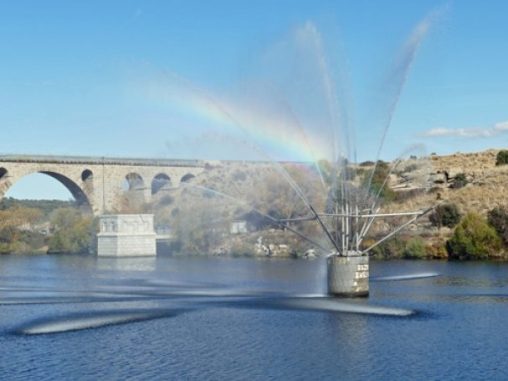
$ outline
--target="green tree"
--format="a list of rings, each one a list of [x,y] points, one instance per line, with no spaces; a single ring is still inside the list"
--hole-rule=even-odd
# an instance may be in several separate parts
[[[219,198],[209,199],[205,199],[198,196],[194,197],[190,195],[183,200],[181,205],[180,212],[173,218],[172,223],[173,233],[176,240],[175,248],[179,248],[180,251],[185,254],[209,254],[216,249],[220,247],[228,231],[230,220],[229,216],[222,216],[227,209],[226,200]]]
[[[84,215],[78,210],[74,208],[61,208],[54,211],[51,218],[51,224],[53,233],[48,243],[48,252],[53,253],[86,253],[90,251],[94,244],[95,232],[95,226],[94,219],[89,215]]]
[[[0,228],[13,227],[19,228],[23,226],[28,226],[33,224],[39,220],[42,214],[40,210],[35,208],[23,207],[16,206],[5,210],[0,210]]]
[[[33,226],[40,218],[42,214],[41,210],[17,205],[7,209],[0,210],[0,253],[4,254],[9,253],[31,252],[37,250],[43,242],[40,240],[34,240],[28,233],[33,227]]]
[[[503,150],[499,151],[496,157],[496,166],[508,164],[508,150]]]
[[[456,227],[452,236],[446,243],[449,258],[454,259],[486,259],[490,257],[498,257],[501,249],[501,241],[495,229],[488,225],[483,217],[475,213],[468,213]]]
[[[367,172],[363,182],[364,186],[369,186],[369,179],[370,181],[370,191],[373,195],[377,195],[386,201],[394,201],[396,194],[390,187],[388,183],[388,177],[390,174],[390,167],[388,163],[382,161],[378,161],[373,173],[371,172]]]

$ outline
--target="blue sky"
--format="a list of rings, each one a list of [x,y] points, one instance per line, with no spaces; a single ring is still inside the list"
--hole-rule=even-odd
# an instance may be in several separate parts
[[[342,90],[339,99],[355,127],[359,159],[368,159],[380,143],[381,127],[371,127],[387,113],[384,102],[390,103],[394,96],[386,85],[394,62],[418,24],[433,11],[438,13],[421,43],[409,71],[381,153],[381,158],[392,159],[413,144],[424,144],[428,153],[446,154],[504,147],[508,142],[508,27],[508,3],[504,1],[365,1],[269,1],[265,0],[197,1],[22,1],[0,2],[0,124],[3,135],[0,151],[6,153],[148,157],[182,157],[223,158],[224,153],[238,137],[220,139],[206,147],[210,130],[222,128],[220,119],[175,104],[174,94],[168,97],[164,87],[176,76],[221,102],[225,93],[231,97],[264,72],[266,79],[283,76],[286,68],[259,65],[260,59],[289,39],[293,31],[310,22],[319,31],[332,75]],[[23,192],[20,182],[19,191],[11,193],[20,197],[30,195],[30,182]],[[242,155],[232,149],[230,158]],[[291,67],[291,59],[279,61]]]

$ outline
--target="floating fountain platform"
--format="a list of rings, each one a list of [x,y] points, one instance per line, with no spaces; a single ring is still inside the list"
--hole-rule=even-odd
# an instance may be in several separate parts
[[[358,252],[348,252],[347,255],[332,254],[327,260],[327,272],[328,292],[331,296],[340,297],[367,297],[369,294],[369,256]]]
[[[321,226],[337,249],[327,257],[327,278],[328,292],[331,296],[340,297],[367,297],[369,293],[369,253],[372,249],[393,236],[422,216],[430,212],[434,208],[410,212],[378,213],[379,209],[375,211],[370,210],[366,213],[359,213],[357,206],[354,213],[321,215],[316,213],[316,218],[327,216],[336,218],[338,228],[336,232],[341,234],[332,234],[323,222]],[[366,249],[360,250],[363,238],[376,218],[397,217],[403,216],[410,217],[410,219],[376,241]],[[367,219],[364,223],[359,223],[360,219]],[[346,203],[346,211],[349,205]],[[338,238],[333,239],[334,235]]]

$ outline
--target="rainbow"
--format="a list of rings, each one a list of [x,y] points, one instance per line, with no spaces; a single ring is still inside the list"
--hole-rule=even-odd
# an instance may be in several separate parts
[[[177,77],[177,81],[153,82],[148,85],[148,92],[151,98],[163,103],[190,120],[197,122],[196,131],[205,126],[217,128],[220,133],[238,140],[265,157],[259,159],[270,159],[291,161],[314,162],[323,159],[334,160],[332,137],[323,135],[316,132],[310,133],[301,126],[297,120],[288,113],[280,110],[269,110],[254,100],[250,102],[231,101],[208,93]]]

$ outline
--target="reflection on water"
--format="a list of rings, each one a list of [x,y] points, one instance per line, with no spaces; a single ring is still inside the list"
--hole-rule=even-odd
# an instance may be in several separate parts
[[[371,298],[355,300],[336,300],[323,295],[323,261],[267,260],[212,258],[104,258],[65,256],[2,256],[0,262],[0,344],[12,360],[4,364],[3,374],[8,378],[41,376],[53,372],[75,378],[87,378],[86,374],[94,374],[95,378],[242,379],[450,379],[461,373],[473,378],[503,379],[506,374],[499,362],[497,352],[507,342],[508,336],[503,329],[508,298],[508,265],[483,263],[412,262],[372,262],[371,273],[378,281],[371,283]],[[47,359],[32,366],[24,373],[27,364],[38,358]]]
[[[96,260],[97,265],[97,269],[101,270],[122,271],[154,271],[156,264],[156,257],[142,257],[122,258],[118,258],[98,257]]]

